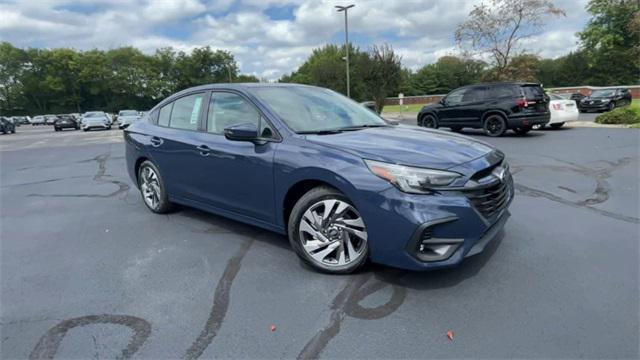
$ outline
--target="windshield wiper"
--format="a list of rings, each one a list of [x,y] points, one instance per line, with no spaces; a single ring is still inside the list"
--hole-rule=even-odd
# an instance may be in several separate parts
[[[387,127],[391,125],[383,124],[364,124],[362,125],[352,126],[340,128],[340,130],[347,131],[358,130],[368,128],[370,128]]]
[[[336,134],[340,133],[344,130],[340,129],[327,129],[323,130],[318,130],[304,131],[300,131],[296,133],[298,134],[312,134],[317,135]]]

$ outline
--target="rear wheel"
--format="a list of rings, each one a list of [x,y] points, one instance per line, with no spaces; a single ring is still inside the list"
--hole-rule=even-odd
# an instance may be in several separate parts
[[[434,115],[429,114],[425,114],[422,118],[421,124],[420,125],[424,127],[437,129],[438,128],[438,124],[436,119]]]
[[[562,127],[564,124],[564,122],[560,122],[562,123],[555,123],[550,125],[550,127],[554,129],[558,129]]]
[[[489,115],[485,120],[483,124],[483,129],[485,133],[489,136],[494,137],[498,137],[504,134],[506,130],[506,122],[504,118],[499,115],[495,114],[493,115]]]
[[[138,183],[145,205],[152,211],[156,213],[167,213],[171,208],[171,203],[169,202],[165,187],[159,171],[153,163],[147,160],[141,164],[138,170]]]
[[[288,233],[291,245],[298,256],[306,263],[315,269],[326,273],[341,274],[350,273],[356,271],[366,263],[368,255],[367,231],[362,218],[356,208],[344,195],[333,188],[323,186],[312,189],[300,198],[292,210],[288,224]]]

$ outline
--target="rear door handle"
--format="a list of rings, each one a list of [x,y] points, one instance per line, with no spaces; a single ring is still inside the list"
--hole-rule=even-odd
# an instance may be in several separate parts
[[[151,138],[150,141],[152,145],[152,146],[157,147],[161,145],[162,145],[163,141],[162,139],[154,136],[154,137]]]
[[[196,148],[200,153],[200,155],[204,156],[208,156],[211,151],[211,150],[208,146],[204,145],[201,145],[196,147]]]

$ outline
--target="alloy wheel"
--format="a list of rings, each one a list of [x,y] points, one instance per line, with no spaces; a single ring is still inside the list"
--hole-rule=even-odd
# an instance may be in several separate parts
[[[431,115],[427,115],[423,118],[422,122],[422,126],[424,127],[431,128],[437,128],[437,123],[435,117]]]
[[[159,206],[161,197],[161,189],[157,174],[151,167],[147,166],[142,169],[141,174],[141,184],[140,186],[144,201],[151,209],[157,210]]]
[[[504,120],[499,116],[495,115],[489,117],[485,122],[484,128],[486,133],[491,136],[499,136],[503,134],[506,130],[506,125]]]
[[[367,232],[363,220],[355,208],[345,201],[334,199],[325,199],[315,203],[308,208],[300,219],[299,232],[302,248],[312,260],[322,265],[330,267],[341,267],[359,260],[366,253]]]

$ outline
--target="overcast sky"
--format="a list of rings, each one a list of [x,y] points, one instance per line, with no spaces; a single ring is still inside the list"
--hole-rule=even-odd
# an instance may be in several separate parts
[[[453,34],[457,25],[465,19],[472,7],[481,1],[467,0],[361,0],[330,1],[308,0],[129,0],[0,0],[0,39],[21,47],[70,47],[83,50],[95,48],[106,49],[129,45],[151,54],[156,48],[169,46],[186,51],[197,46],[208,46],[231,51],[238,61],[242,72],[271,79],[292,71],[306,59],[313,48],[329,43],[341,44],[344,40],[344,16],[333,9],[336,4],[357,4],[349,12],[350,41],[365,50],[373,44],[389,43],[403,56],[403,65],[415,69],[432,62],[442,55],[455,53]],[[555,0],[556,5],[564,9],[568,16],[564,18],[550,18],[544,32],[529,41],[529,48],[543,57],[558,57],[575,48],[577,40],[575,34],[583,28],[589,17],[584,8],[587,0]]]

